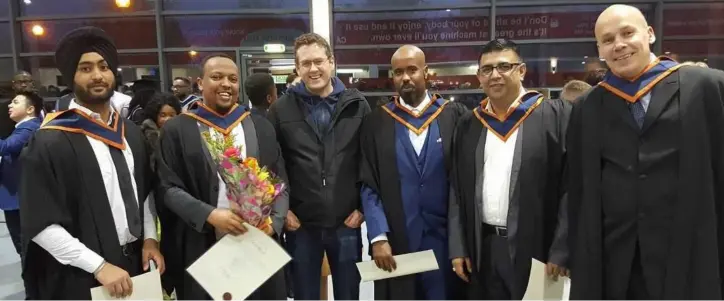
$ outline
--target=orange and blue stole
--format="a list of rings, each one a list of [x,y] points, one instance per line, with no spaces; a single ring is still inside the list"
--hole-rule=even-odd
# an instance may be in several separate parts
[[[185,113],[183,113],[212,128],[213,128],[220,133],[226,136],[230,134],[233,129],[247,117],[250,113],[247,107],[236,104],[224,115],[218,113],[206,106],[201,102],[197,102],[197,106],[193,109]]]
[[[40,130],[58,130],[75,133],[79,133],[103,142],[108,145],[124,151],[126,146],[124,142],[125,129],[124,124],[117,112],[113,112],[111,117],[112,121],[111,125],[105,124],[93,118],[79,109],[71,109],[63,111],[51,113],[46,116],[41,126]]]
[[[630,103],[634,103],[649,92],[656,84],[675,71],[686,64],[680,64],[672,59],[664,56],[661,56],[652,62],[639,74],[630,80],[619,77],[609,71],[599,85],[615,95],[620,97]]]
[[[473,109],[474,114],[485,127],[503,141],[506,141],[534,110],[543,102],[544,98],[541,93],[534,91],[529,91],[522,95],[513,107],[511,107],[505,115],[501,117],[484,109],[488,106],[489,98],[484,99],[477,108]]]
[[[394,100],[382,106],[382,109],[388,113],[391,117],[414,133],[419,135],[433,123],[438,115],[442,112],[448,101],[444,99],[439,95],[432,95],[431,100],[426,107],[423,108],[419,114],[416,114],[402,105],[399,97],[395,97]]]

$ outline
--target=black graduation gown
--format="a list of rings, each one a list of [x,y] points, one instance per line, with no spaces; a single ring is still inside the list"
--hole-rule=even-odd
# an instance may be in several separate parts
[[[652,299],[721,299],[724,243],[724,129],[724,73],[718,70],[689,66],[685,66],[666,77],[653,88],[651,101],[640,131],[623,100],[597,85],[574,105],[569,131],[570,184],[569,188],[572,258],[572,275],[571,299],[592,299],[615,298],[614,291],[626,294],[636,242],[640,245],[641,262],[647,290]],[[633,153],[632,164],[618,177],[606,177],[606,170],[617,164],[610,159],[623,153]],[[627,218],[611,220],[611,215],[624,213]],[[611,185],[618,178],[628,182]],[[644,163],[652,160],[662,162],[655,165]]]
[[[208,161],[203,151],[206,147],[197,124],[197,120],[185,114],[183,114],[168,121],[163,127],[159,145],[160,157],[157,163],[157,170],[161,183],[160,194],[172,187],[179,188],[199,200],[216,208],[218,199],[218,178],[216,164]],[[175,289],[179,300],[206,300],[211,299],[204,289],[186,272],[187,268],[217,241],[213,226],[207,223],[203,227],[203,231],[199,232],[175,215],[161,202],[156,202],[159,215],[165,223],[162,231],[161,246],[168,268],[164,275]],[[285,181],[287,178],[275,132],[271,124],[265,117],[252,114],[245,118],[252,118],[259,146],[259,164],[266,167]],[[286,295],[286,289],[280,288],[281,293]]]
[[[554,240],[559,222],[558,214],[561,202],[565,202],[565,131],[571,106],[562,100],[545,100],[528,116],[519,128],[518,139],[515,152],[519,154],[520,162],[516,180],[511,179],[511,188],[508,218],[508,238],[513,263],[515,291],[511,292],[513,299],[521,299],[526,291],[532,257],[542,262],[549,262],[551,246]],[[483,286],[480,282],[481,252],[483,236],[481,228],[482,222],[480,207],[477,203],[478,176],[477,171],[484,169],[484,149],[488,130],[471,111],[460,118],[456,130],[454,145],[454,170],[452,181],[456,193],[462,229],[460,237],[463,251],[472,261],[473,270],[470,288],[470,297],[476,299],[481,297]],[[512,226],[511,212],[517,207],[517,224]],[[515,177],[515,163],[511,174]],[[565,238],[560,241],[565,243]]]
[[[51,224],[59,224],[82,243],[110,263],[118,266],[123,257],[101,172],[90,144],[84,134],[40,128],[21,154],[22,169],[20,190],[21,220],[23,249],[23,275],[27,299],[90,299],[90,288],[100,286],[92,274],[73,266],[60,264],[49,253],[32,241],[35,236]],[[129,120],[119,118],[125,125],[125,138],[133,153],[140,216],[143,217],[143,202],[154,186],[155,176],[149,168],[149,148],[139,128]],[[127,271],[133,276],[138,273]]]
[[[362,148],[363,159],[360,168],[360,177],[362,182],[373,189],[384,203],[384,209],[390,231],[387,235],[392,251],[394,255],[410,253],[403,207],[396,156],[395,120],[386,112],[379,107],[364,118],[360,133],[360,144]],[[410,300],[416,298],[415,275],[409,275],[375,282],[375,300]],[[451,102],[446,105],[436,119],[438,123],[440,133],[443,143],[446,165],[449,169],[451,162],[452,139],[456,122],[459,116],[465,112],[466,108],[459,103]]]

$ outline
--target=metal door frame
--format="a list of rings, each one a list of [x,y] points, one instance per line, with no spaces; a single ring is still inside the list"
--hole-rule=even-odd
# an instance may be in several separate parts
[[[248,106],[249,100],[246,94],[245,87],[244,83],[249,76],[248,71],[249,65],[247,60],[257,58],[264,59],[287,59],[295,57],[292,49],[288,49],[283,53],[266,53],[262,51],[252,51],[254,52],[247,51],[240,49],[236,49],[236,61],[238,62],[240,78],[240,98],[243,104]]]

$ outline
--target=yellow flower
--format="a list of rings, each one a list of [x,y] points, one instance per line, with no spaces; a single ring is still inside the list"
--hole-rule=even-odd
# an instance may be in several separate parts
[[[258,178],[262,181],[266,181],[269,177],[270,176],[268,172],[266,171],[262,171],[261,173],[260,171]]]

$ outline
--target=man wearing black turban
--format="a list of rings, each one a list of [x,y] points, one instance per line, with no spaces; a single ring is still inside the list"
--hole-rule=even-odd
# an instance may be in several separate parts
[[[150,151],[139,128],[135,124],[121,117],[110,104],[118,61],[116,48],[107,34],[98,28],[84,27],[70,32],[60,42],[56,51],[56,62],[66,83],[73,88],[75,95],[67,111],[49,114],[22,155],[23,167],[21,175],[20,202],[23,261],[23,275],[28,299],[90,299],[90,288],[103,285],[114,298],[131,295],[133,287],[130,278],[149,268],[149,261],[153,260],[163,273],[165,263],[158,247],[154,207],[148,199],[156,182],[148,161]]]

